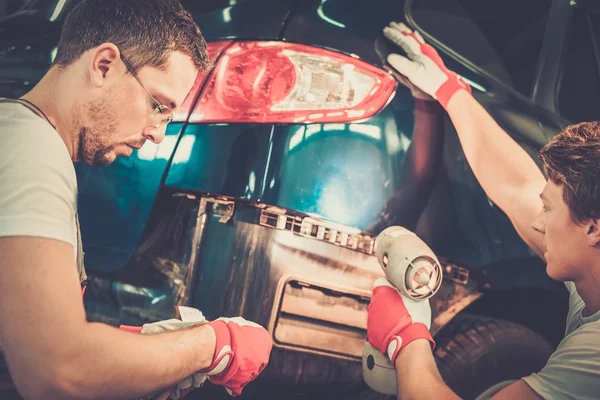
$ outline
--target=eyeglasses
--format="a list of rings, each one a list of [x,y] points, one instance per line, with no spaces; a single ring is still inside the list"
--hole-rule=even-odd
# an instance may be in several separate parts
[[[122,60],[128,70],[134,77],[147,94],[151,101],[152,105],[154,109],[152,116],[156,128],[165,125],[173,121],[174,117],[172,110],[167,106],[158,102],[149,92],[142,83],[138,76],[136,72],[128,61],[121,55]]]

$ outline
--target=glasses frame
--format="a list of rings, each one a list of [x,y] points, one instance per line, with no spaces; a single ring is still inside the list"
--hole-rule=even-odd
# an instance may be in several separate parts
[[[166,125],[174,120],[174,116],[172,110],[167,106],[161,103],[154,98],[146,88],[141,81],[136,71],[126,59],[122,54],[121,59],[125,65],[127,69],[133,76],[144,90],[148,96],[154,108],[153,112],[151,115],[156,127],[160,127],[162,125]],[[166,117],[162,116],[166,115]]]

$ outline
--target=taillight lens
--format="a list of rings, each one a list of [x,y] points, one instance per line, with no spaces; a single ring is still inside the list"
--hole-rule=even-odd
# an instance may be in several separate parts
[[[394,92],[396,85],[394,78],[384,71],[356,58],[331,51],[304,45],[279,42],[236,42],[224,51],[205,86],[190,118],[190,122],[215,123],[237,122],[262,123],[309,123],[346,122],[369,118],[386,105]]]
[[[182,104],[174,113],[174,120],[179,122],[187,120],[193,104],[197,97],[198,93],[207,77],[208,73],[199,73],[197,76],[193,86]],[[207,43],[207,51],[210,59],[213,64],[226,47],[230,45],[233,41],[218,41]]]

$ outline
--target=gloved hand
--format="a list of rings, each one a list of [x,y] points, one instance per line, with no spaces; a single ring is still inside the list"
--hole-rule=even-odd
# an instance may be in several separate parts
[[[181,398],[191,391],[202,386],[207,379],[214,384],[223,386],[230,395],[237,396],[241,394],[244,387],[258,376],[267,365],[272,347],[272,340],[269,334],[262,326],[241,317],[229,318],[221,318],[207,323],[203,316],[189,321],[173,319],[146,324],[142,327],[121,326],[121,329],[147,334],[157,333],[187,328],[199,324],[206,323],[213,328],[216,338],[215,352],[210,366],[206,369],[198,372],[186,378],[170,391],[168,398],[176,400]]]
[[[214,359],[210,367],[204,373],[208,375],[211,383],[224,386],[228,393],[233,396],[237,396],[241,394],[244,387],[259,375],[268,363],[273,342],[268,332],[260,325],[240,317],[234,318],[220,318],[208,324],[214,329],[216,336],[216,347]]]
[[[208,323],[202,312],[194,308],[180,306],[179,310],[182,320],[176,318],[145,324],[141,327],[121,325],[120,329],[143,334],[153,334],[184,329],[197,325]],[[174,388],[166,390],[157,396],[152,396],[153,399],[161,400],[166,399],[178,400],[182,398],[192,391],[203,386],[208,376],[206,374],[198,372],[189,376],[177,384]]]
[[[428,339],[434,348],[435,343],[429,331],[431,320],[431,311],[429,300],[422,300],[416,301],[401,295],[395,287],[385,278],[380,278],[375,283],[372,297],[368,309],[367,332],[367,338],[370,344],[382,353],[387,355],[393,364],[400,351],[411,342],[418,339]]]
[[[419,100],[425,102],[435,102],[437,105],[437,100],[422,90],[411,82],[408,78],[401,74],[392,67],[388,65],[385,65],[384,68],[398,81],[409,89],[411,93],[415,100]]]
[[[388,59],[389,64],[401,74],[405,76],[415,85],[427,94],[438,100],[445,109],[451,97],[460,90],[471,92],[470,86],[455,73],[447,69],[439,55],[434,48],[426,43],[418,32],[413,32],[403,23],[391,22],[389,26],[384,28],[384,35],[393,42],[401,47],[405,51],[409,58],[404,57],[398,54],[389,54]]]

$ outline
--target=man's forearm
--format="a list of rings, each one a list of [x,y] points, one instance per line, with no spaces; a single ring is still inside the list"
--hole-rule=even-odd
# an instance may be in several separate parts
[[[70,346],[64,346],[70,354],[62,354],[68,361],[56,362],[65,369],[57,376],[62,382],[58,383],[58,389],[76,397],[85,392],[87,398],[139,398],[175,384],[190,375],[209,366],[213,358],[215,346],[215,337],[213,329],[207,325],[198,326],[183,330],[153,335],[143,335],[120,331],[107,325],[92,323],[76,338],[77,342]]]
[[[517,191],[524,187],[539,185],[541,190],[545,183],[545,179],[541,171],[526,151],[503,130],[477,101],[467,91],[459,91],[449,101],[447,110],[457,131],[465,155],[477,179],[491,200],[506,212],[511,200],[510,191]]]
[[[444,382],[439,373],[432,354],[430,344],[427,340],[421,339],[408,344],[399,354],[396,360],[397,385],[398,391],[398,398],[403,400],[438,399],[460,399]]]

